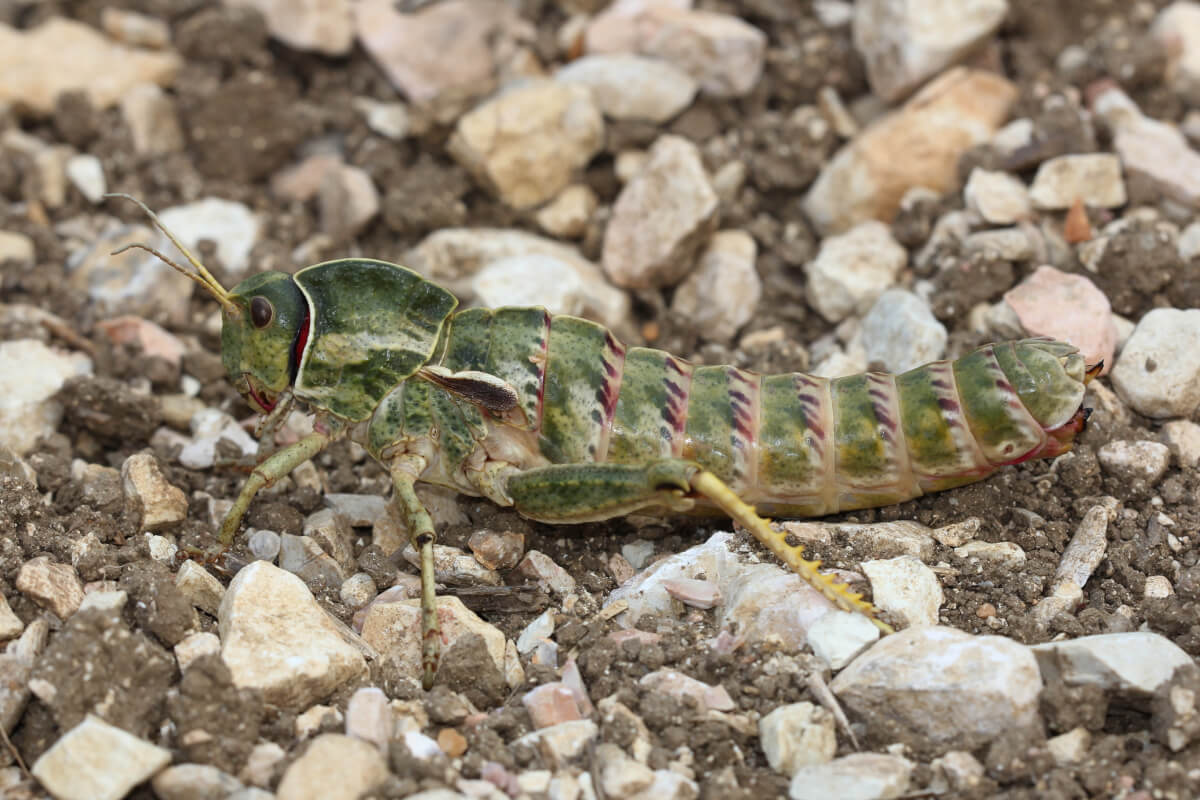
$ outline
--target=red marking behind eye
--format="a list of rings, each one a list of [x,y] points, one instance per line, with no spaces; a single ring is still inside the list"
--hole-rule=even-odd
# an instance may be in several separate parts
[[[298,370],[300,365],[302,356],[310,334],[311,322],[309,310],[305,307],[304,317],[298,331],[294,346],[293,357],[293,362]],[[293,371],[293,382],[296,374]]]

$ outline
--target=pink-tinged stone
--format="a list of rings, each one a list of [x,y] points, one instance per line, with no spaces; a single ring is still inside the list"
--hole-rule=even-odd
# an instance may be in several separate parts
[[[671,0],[638,0],[616,4],[591,22],[585,32],[585,47],[588,53],[633,52],[661,59],[684,71],[699,83],[703,92],[716,97],[742,96],[752,91],[762,76],[767,38],[763,32],[733,15],[690,9],[691,2]]]
[[[1048,336],[1077,346],[1089,365],[1104,360],[1103,375],[1113,365],[1117,334],[1108,299],[1086,276],[1065,273],[1051,266],[1040,266],[1036,272],[1004,295],[1005,301],[1015,312],[1023,328],[1032,335]]]
[[[711,581],[691,579],[671,579],[663,581],[663,585],[670,596],[691,607],[707,610],[721,603],[722,595],[717,585]]]
[[[497,0],[450,0],[429,5],[412,14],[398,13],[392,0],[362,0],[355,5],[355,19],[359,40],[393,85],[414,102],[429,101],[448,90],[486,91],[501,65],[514,55],[518,42],[533,41],[536,31],[507,3]]]
[[[116,344],[139,344],[146,356],[157,356],[175,365],[180,364],[185,349],[183,343],[176,337],[155,323],[135,316],[127,315],[97,322],[96,326],[109,340]]]
[[[568,594],[574,591],[576,586],[576,581],[567,571],[556,563],[548,556],[536,550],[531,550],[523,558],[517,568],[522,575],[536,582],[540,586],[560,595]]]
[[[638,683],[649,689],[666,693],[681,699],[686,696],[695,698],[701,711],[709,710],[730,711],[736,707],[728,692],[719,684],[714,686],[706,684],[696,679],[673,670],[658,670],[643,677]]]
[[[898,211],[902,198],[911,188],[922,186],[944,194],[959,185],[958,161],[969,147],[986,142],[1006,119],[1017,96],[1017,86],[995,73],[958,67],[945,71],[908,100],[903,107],[878,119],[835,154],[819,175],[803,201],[803,210],[822,235],[845,231],[868,219],[890,222]]]
[[[571,688],[560,682],[552,682],[537,687],[527,693],[521,700],[526,708],[535,727],[539,729],[564,722],[582,719],[576,699],[575,693]]]
[[[594,709],[575,658],[569,657],[563,667],[561,675],[563,685],[567,686],[572,692],[580,712],[584,715],[590,714]]]
[[[608,636],[613,642],[619,646],[628,641],[636,641],[643,645],[650,644],[655,644],[661,641],[661,635],[657,633],[635,629],[629,629],[611,632]]]
[[[139,84],[150,83],[166,86],[172,83],[181,65],[181,60],[174,53],[146,51],[116,44],[88,25],[75,21],[53,17],[35,28],[23,31],[0,24],[0,101],[40,115],[52,114],[58,95],[66,91],[83,90],[97,109],[106,109],[116,104],[126,91]]]

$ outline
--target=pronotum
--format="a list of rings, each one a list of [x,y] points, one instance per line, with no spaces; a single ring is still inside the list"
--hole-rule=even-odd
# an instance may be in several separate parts
[[[644,509],[673,513],[707,509],[730,516],[840,608],[864,613],[887,632],[870,604],[825,573],[756,512],[801,518],[889,504],[983,479],[1005,465],[1065,453],[1086,423],[1085,384],[1099,372],[1069,345],[1044,338],[990,344],[956,360],[934,362],[898,375],[868,373],[830,380],[797,373],[763,375],[729,366],[696,366],[657,349],[625,346],[599,324],[537,308],[457,309],[455,296],[409,269],[377,260],[346,258],[313,265],[294,273],[263,271],[227,291],[145,206],[139,205],[195,268],[190,270],[139,244],[205,288],[222,305],[222,360],[232,383],[265,418],[259,432],[272,431],[298,399],[315,413],[314,432],[255,466],[220,528],[218,553],[229,547],[255,494],[344,436],[360,444],[387,469],[413,545],[420,554],[424,686],[431,687],[439,656],[433,559],[434,525],[413,489],[417,481],[434,483],[508,507],[533,520],[554,523],[597,521]]]

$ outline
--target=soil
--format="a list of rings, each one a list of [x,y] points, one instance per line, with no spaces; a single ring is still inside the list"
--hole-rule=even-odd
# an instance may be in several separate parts
[[[111,581],[130,594],[122,619],[114,623],[102,609],[76,614],[53,633],[37,670],[60,690],[52,703],[32,700],[11,740],[29,764],[101,698],[111,698],[112,722],[143,737],[172,726],[176,760],[209,763],[236,774],[256,740],[273,740],[292,756],[299,753],[292,716],[235,687],[220,659],[208,658],[180,676],[169,649],[183,637],[192,617],[168,570],[150,559],[134,519],[121,510],[119,484],[88,495],[70,473],[74,458],[116,468],[131,454],[147,449],[163,414],[155,394],[178,392],[181,371],[202,381],[201,399],[244,419],[252,413],[219,369],[219,339],[206,324],[215,305],[197,293],[185,322],[161,321],[177,336],[194,338],[208,354],[190,354],[180,369],[112,344],[94,329],[98,314],[64,278],[66,247],[52,226],[94,212],[77,192],[46,221],[30,220],[22,204],[34,190],[29,163],[0,164],[0,228],[33,236],[39,250],[36,270],[0,264],[3,302],[31,304],[59,315],[95,348],[96,377],[72,380],[62,391],[63,425],[29,457],[39,485],[0,476],[0,589],[22,621],[37,619],[42,611],[13,585],[21,564],[42,554],[76,565],[84,581]],[[345,249],[393,261],[432,230],[452,225],[503,225],[538,231],[530,216],[512,211],[482,190],[446,155],[447,128],[436,109],[413,109],[424,132],[395,145],[372,133],[352,106],[353,97],[396,98],[386,79],[360,49],[340,60],[300,54],[270,40],[255,13],[201,0],[132,0],[118,4],[168,20],[186,65],[175,87],[188,136],[188,152],[152,161],[135,159],[118,110],[98,111],[77,95],[63,99],[52,119],[21,122],[27,132],[101,157],[111,186],[159,208],[211,195],[247,203],[267,221],[253,256],[255,264],[288,264],[288,254],[318,230],[316,204],[281,203],[267,188],[270,175],[296,160],[305,142],[335,133],[348,160],[369,172],[382,193],[382,214]],[[1100,471],[1095,452],[1110,439],[1158,439],[1157,423],[1131,415],[1124,420],[1093,399],[1096,412],[1072,457],[1009,468],[986,482],[895,506],[841,516],[850,521],[913,519],[932,527],[978,516],[981,540],[1016,542],[1029,557],[1021,569],[969,565],[942,547],[943,625],[1035,643],[1055,637],[1150,629],[1200,657],[1200,551],[1189,536],[1175,552],[1155,517],[1167,513],[1181,532],[1200,529],[1200,472],[1173,467],[1156,487],[1114,479]],[[835,145],[791,129],[787,112],[830,84],[849,100],[869,91],[847,30],[827,31],[806,4],[786,0],[700,1],[702,7],[739,14],[766,32],[774,50],[758,90],[740,101],[701,100],[664,129],[694,139],[713,159],[732,150],[748,164],[748,183],[721,223],[755,235],[767,301],[743,333],[782,327],[783,339],[751,350],[709,343],[656,292],[637,293],[633,329],[655,334],[654,344],[695,360],[777,372],[809,367],[806,345],[834,331],[804,300],[802,266],[818,247],[796,200]],[[718,521],[629,519],[576,527],[534,525],[479,500],[460,500],[470,524],[447,531],[442,541],[460,546],[479,527],[523,531],[527,548],[547,553],[587,591],[571,613],[558,613],[556,639],[563,651],[574,650],[593,702],[612,695],[638,711],[651,733],[650,767],[664,767],[688,746],[703,798],[785,795],[787,780],[768,767],[755,732],[714,723],[690,704],[638,687],[639,677],[664,666],[725,687],[741,712],[768,712],[779,705],[813,698],[803,679],[809,657],[760,645],[725,655],[700,645],[715,633],[712,612],[694,612],[682,619],[643,618],[638,627],[660,634],[657,643],[612,642],[615,623],[593,619],[604,596],[618,585],[607,563],[633,535],[653,540],[657,555],[679,552],[727,525]],[[1200,742],[1173,754],[1153,736],[1150,710],[1109,707],[1100,691],[1049,685],[1043,695],[1040,730],[1014,732],[976,753],[988,774],[966,797],[1039,798],[1109,797],[1135,789],[1160,797],[1193,797],[1200,789]],[[1095,134],[1037,111],[1043,94],[1114,75],[1146,112],[1179,122],[1185,108],[1163,85],[1163,59],[1145,36],[1155,2],[1015,0],[995,48],[1053,153],[1094,150]],[[445,682],[491,712],[481,724],[466,726],[445,691],[413,693],[411,676],[371,675],[393,697],[424,702],[433,736],[440,725],[457,725],[469,743],[458,773],[477,778],[485,760],[516,769],[540,767],[538,753],[511,744],[533,727],[518,697],[477,674],[480,642],[465,641],[446,655]],[[1174,247],[1134,228],[1111,246],[1097,281],[1119,313],[1135,320],[1149,308],[1200,306],[1200,279],[1190,278]],[[1085,591],[1086,606],[1039,629],[1031,617],[1083,512],[1102,494],[1117,497],[1124,508],[1109,529],[1109,551]],[[983,341],[968,328],[965,311],[980,301],[995,301],[1038,263],[980,263],[969,280],[939,282],[932,303],[951,334],[952,357]],[[336,445],[315,462],[330,492],[386,493],[387,477],[376,464]],[[286,482],[258,499],[248,524],[294,533],[321,498]],[[612,159],[618,149],[652,142],[662,128],[613,124],[608,149],[583,175],[605,205],[617,196]],[[232,499],[245,474],[234,469],[188,470],[163,457],[165,477],[186,492]],[[23,26],[57,13],[96,25],[105,2],[47,0],[0,6],[2,21]],[[446,765],[417,763],[402,746],[390,755],[397,776],[380,797],[443,785]],[[544,594],[527,590],[516,604],[479,606],[484,617],[514,639],[548,602]],[[1032,743],[1080,725],[1093,732],[1092,746],[1080,764],[1062,767]],[[915,254],[939,213],[962,203],[955,194],[896,220],[896,236]],[[555,3],[524,0],[523,15],[551,43],[567,14]],[[189,519],[169,532],[183,544],[206,544],[213,533],[206,503],[192,502]],[[815,552],[828,567],[852,568],[875,555],[838,541]],[[1081,45],[1089,57],[1078,75],[1057,72],[1054,60],[1066,45]],[[601,739],[625,746],[634,736],[627,720],[600,717]],[[1178,574],[1176,595],[1144,599],[1146,576]],[[378,553],[363,552],[360,567],[382,578],[389,567]],[[603,219],[582,240],[586,256],[598,258]],[[332,592],[320,600],[348,622],[350,613]],[[527,664],[530,687],[553,677],[546,669]],[[113,203],[105,212],[139,222],[135,208]],[[238,137],[227,131],[246,122],[249,107],[254,126]],[[85,536],[100,543],[72,559]],[[85,677],[77,668],[87,662],[104,666]],[[1069,253],[1059,267],[1084,271]],[[3,329],[4,339],[30,335],[30,331]],[[912,783],[931,775],[925,758]],[[215,631],[215,620],[201,613],[202,629]],[[967,158],[984,164],[992,154],[976,151]],[[1003,165],[1028,176],[1029,165]]]

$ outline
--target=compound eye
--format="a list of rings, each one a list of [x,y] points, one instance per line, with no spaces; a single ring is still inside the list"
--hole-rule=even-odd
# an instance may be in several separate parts
[[[250,305],[250,313],[251,319],[255,327],[261,329],[267,326],[272,322],[274,314],[274,310],[269,300],[264,297],[256,296],[252,298]]]

